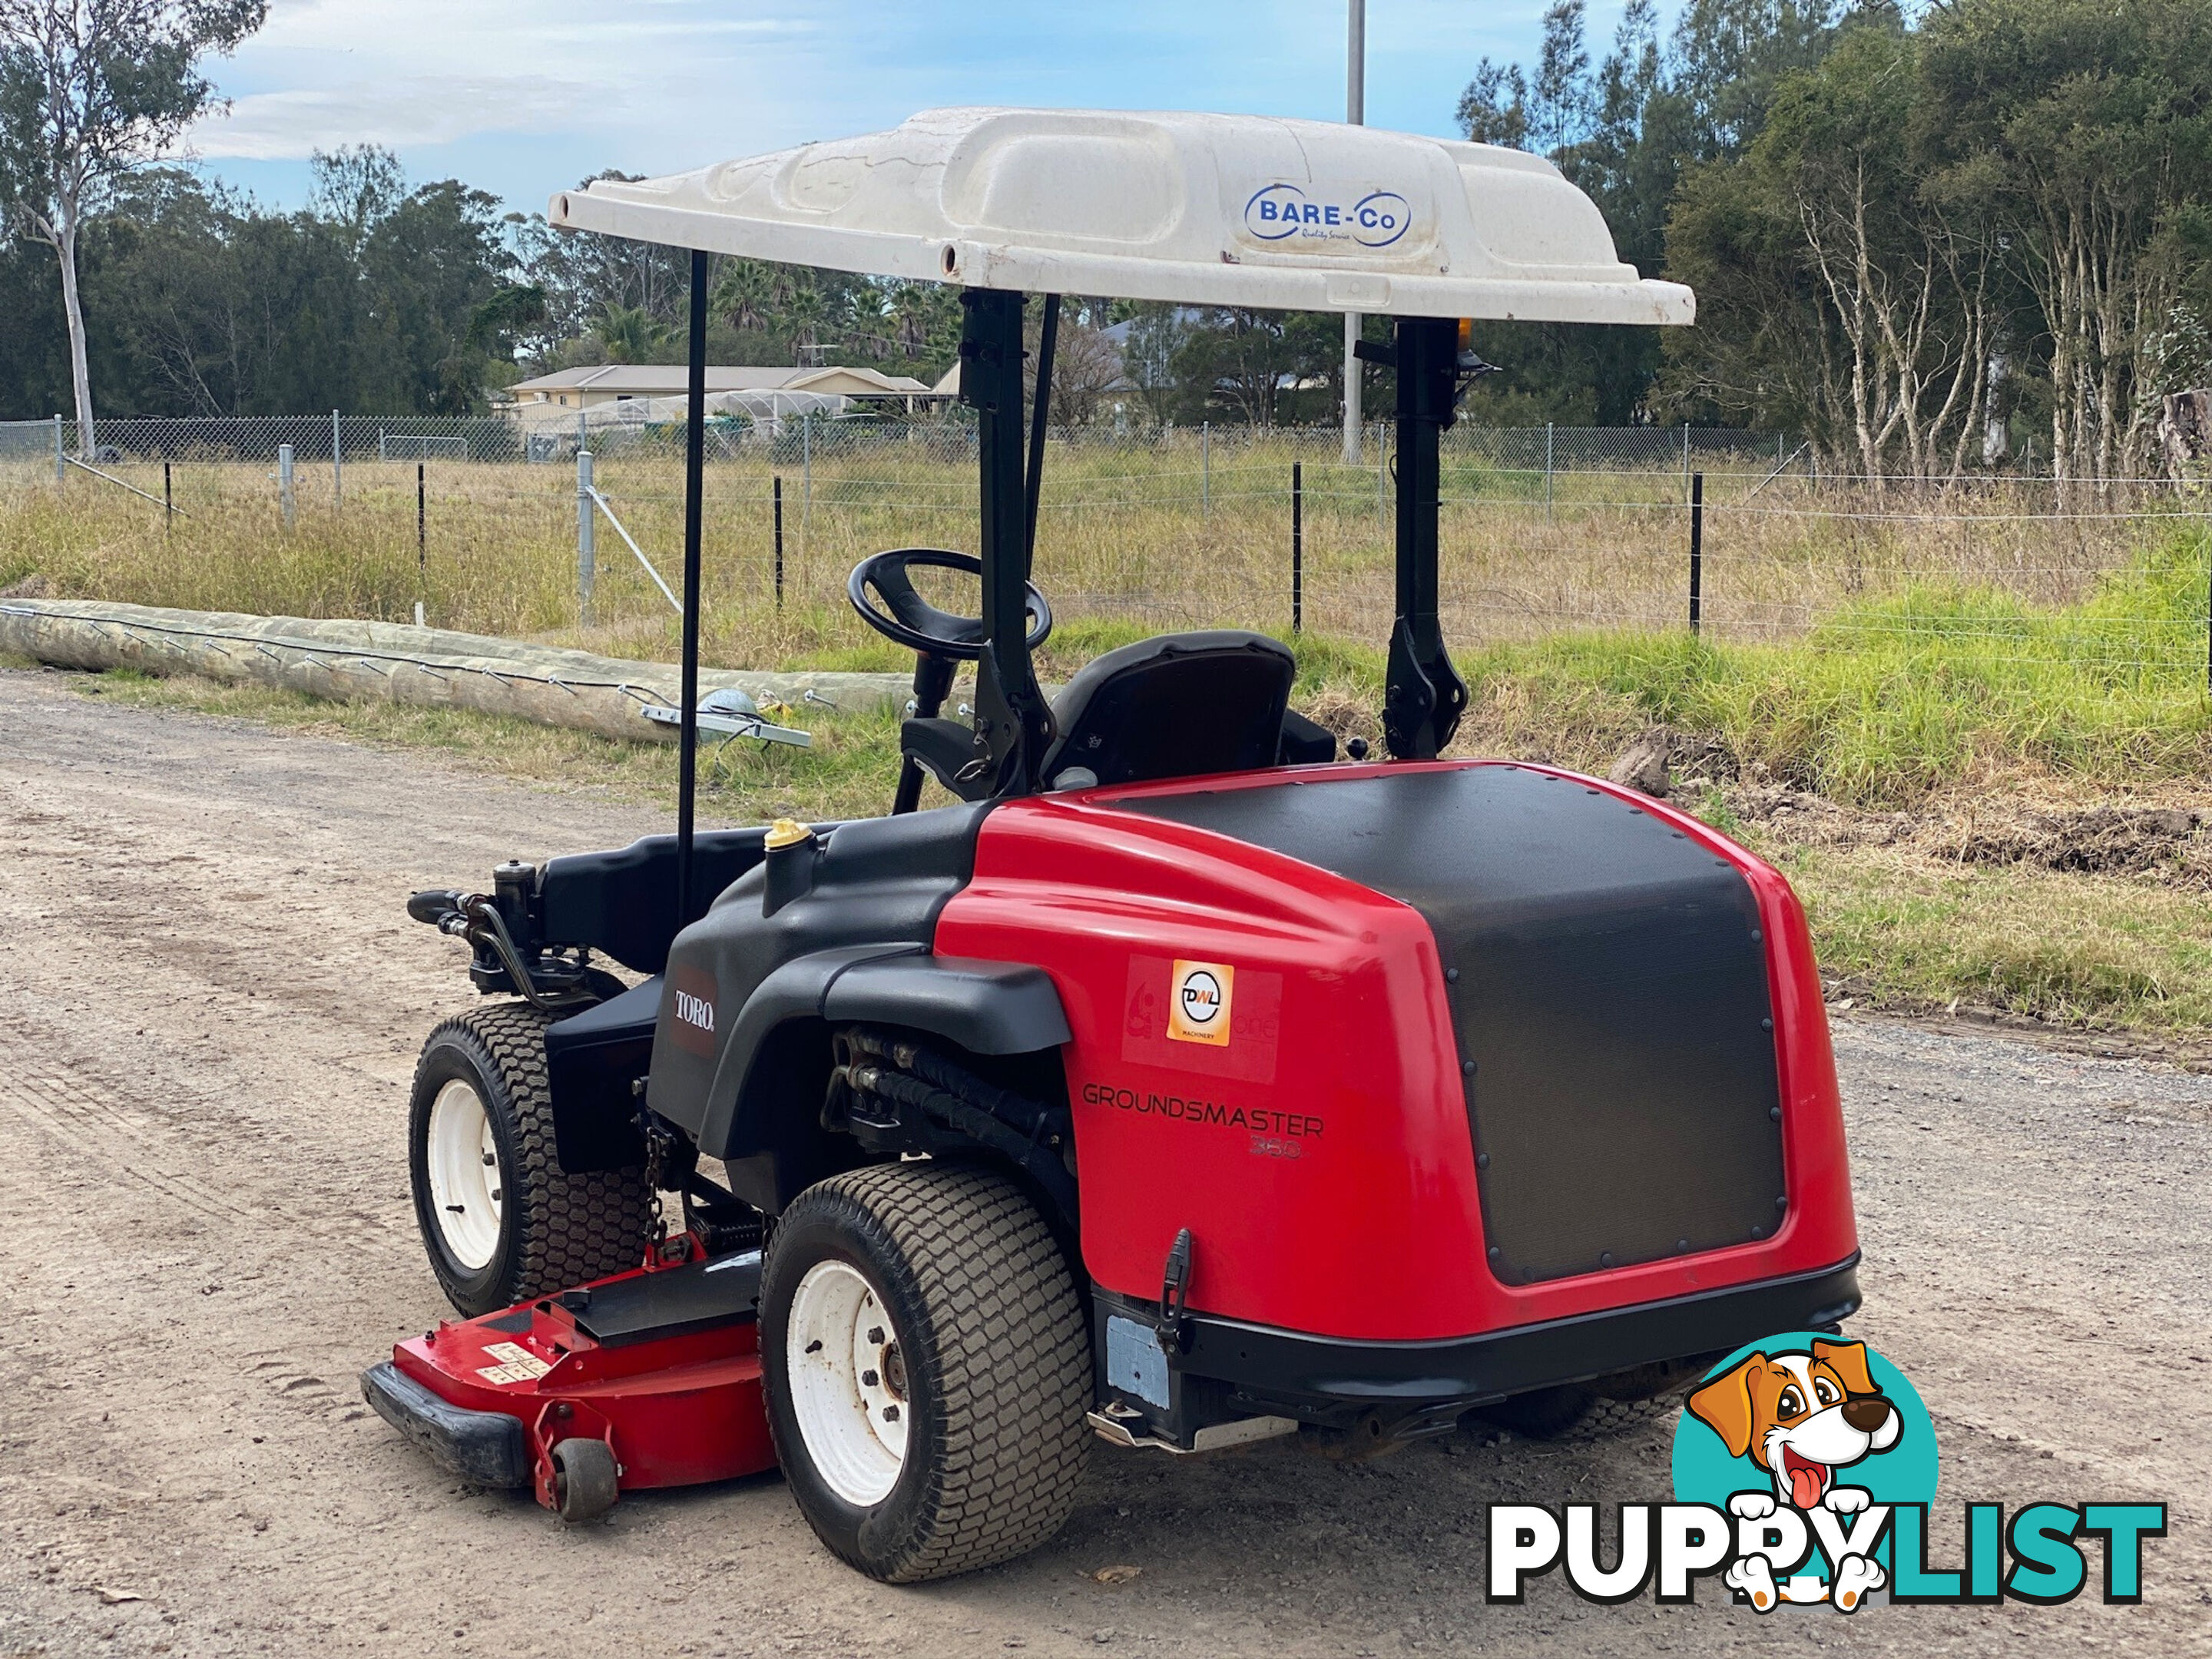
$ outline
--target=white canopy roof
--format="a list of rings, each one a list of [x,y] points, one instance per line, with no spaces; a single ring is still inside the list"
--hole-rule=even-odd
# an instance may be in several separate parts
[[[1683,285],[1644,280],[1620,260],[1596,206],[1546,161],[1518,151],[1330,123],[1202,114],[967,108],[924,112],[890,131],[806,146],[653,180],[599,183],[552,198],[550,222],[654,243],[879,275],[1032,292],[1063,292],[1204,305],[1579,322],[1689,324],[1695,298]]]

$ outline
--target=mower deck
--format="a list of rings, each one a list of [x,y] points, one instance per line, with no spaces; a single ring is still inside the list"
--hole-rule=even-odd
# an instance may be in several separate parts
[[[452,1322],[395,1346],[392,1358],[362,1374],[363,1396],[381,1416],[414,1440],[451,1474],[480,1486],[532,1488],[540,1504],[573,1518],[584,1518],[574,1497],[565,1503],[553,1451],[574,1437],[603,1441],[612,1451],[619,1491],[702,1483],[761,1472],[776,1465],[763,1401],[757,1319],[761,1257],[757,1250],[706,1259],[677,1264],[647,1267],[475,1319]]]

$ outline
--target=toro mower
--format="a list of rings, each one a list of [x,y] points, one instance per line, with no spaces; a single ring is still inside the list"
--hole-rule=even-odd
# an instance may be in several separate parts
[[[1070,1512],[1093,1443],[1194,1454],[1287,1434],[1370,1451],[1451,1429],[1470,1410],[1555,1431],[1601,1401],[1657,1397],[1739,1344],[1777,1330],[1832,1326],[1858,1307],[1856,1240],[1833,1060],[1803,913],[1781,875],[1700,823],[1645,796],[1546,765],[1443,758],[1468,698],[1438,627],[1439,441],[1477,364],[1460,319],[1686,324],[1692,296],[1620,264],[1595,207],[1545,161],[1516,152],[1346,126],[1197,115],[952,109],[874,136],[554,198],[552,222],[693,251],[679,817],[674,836],[495,870],[489,890],[416,893],[410,913],[470,943],[478,1006],[432,1032],[416,1076],[409,1129],[415,1202],[434,1272],[460,1315],[366,1373],[368,1398],[455,1473],[586,1518],[629,1491],[781,1468],[827,1547],[876,1578],[909,1583],[1006,1561],[1049,1538]],[[709,251],[961,286],[960,396],[973,411],[981,484],[980,547],[880,552],[851,573],[852,602],[917,659],[891,812],[877,819],[694,830],[705,279]],[[1378,758],[1291,710],[1292,654],[1253,631],[1172,633],[1103,653],[1048,699],[1032,665],[1053,616],[1030,575],[1060,292],[1186,304],[1359,312],[1393,319],[1392,339],[1362,351],[1395,369],[1395,588]],[[1024,406],[1024,295],[1042,295],[1034,394]],[[974,664],[971,718],[942,713],[960,665]],[[971,616],[925,600],[963,579],[981,588]]]

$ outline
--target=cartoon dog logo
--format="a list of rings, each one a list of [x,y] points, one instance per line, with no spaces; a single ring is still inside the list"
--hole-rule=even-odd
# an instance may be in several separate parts
[[[1838,1472],[1895,1445],[1903,1430],[1903,1416],[1871,1379],[1864,1344],[1814,1340],[1806,1352],[1753,1352],[1695,1390],[1688,1399],[1688,1412],[1719,1435],[1732,1458],[1746,1457],[1771,1477],[1774,1492],[1742,1492],[1729,1498],[1729,1510],[1744,1520],[1760,1521],[1775,1514],[1779,1504],[1807,1513],[1820,1508],[1845,1518],[1864,1510],[1871,1499],[1866,1489],[1838,1484]],[[1868,1554],[1855,1553],[1835,1562],[1832,1584],[1794,1580],[1778,1589],[1767,1557],[1747,1553],[1729,1565],[1723,1582],[1744,1593],[1760,1613],[1770,1611],[1782,1600],[1829,1600],[1847,1613],[1887,1581],[1885,1569]]]

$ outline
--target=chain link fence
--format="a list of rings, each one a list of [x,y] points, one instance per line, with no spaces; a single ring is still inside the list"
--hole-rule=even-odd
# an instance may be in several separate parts
[[[2205,672],[2204,491],[2163,480],[2123,481],[2084,501],[2042,478],[2003,474],[1926,481],[1826,473],[1794,435],[1724,429],[1462,426],[1443,441],[1442,608],[1454,643],[1532,640],[1588,629],[1683,630],[1751,642],[1823,635],[1846,644],[2016,630],[2027,610],[2089,605],[2096,616],[2085,652],[2118,671]],[[509,418],[325,416],[103,422],[95,454],[79,462],[72,422],[0,422],[0,587],[31,571],[70,592],[210,609],[403,617],[419,602],[434,622],[491,633],[585,634],[609,645],[665,649],[681,543],[683,425],[655,403]],[[1370,428],[1349,461],[1340,429],[1209,426],[1123,431],[1103,424],[1052,434],[1040,515],[1037,577],[1062,617],[1127,632],[1231,623],[1382,641],[1393,611],[1392,486],[1386,425]],[[920,420],[802,413],[708,421],[704,625],[726,661],[795,650],[861,651],[872,642],[842,611],[845,574],[866,554],[893,545],[975,546],[975,429],[956,414]],[[2150,564],[2193,560],[2187,601],[2127,588]]]

